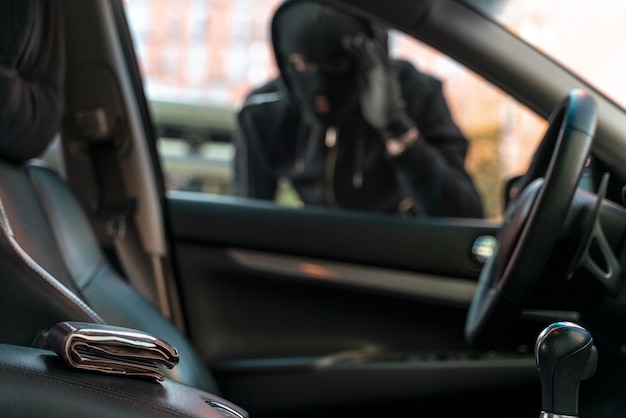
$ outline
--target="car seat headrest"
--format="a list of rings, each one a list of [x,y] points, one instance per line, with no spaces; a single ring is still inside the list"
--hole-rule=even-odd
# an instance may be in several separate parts
[[[0,5],[0,158],[20,162],[40,156],[52,140],[59,130],[63,113],[63,88],[65,68],[65,52],[61,11],[57,0],[1,0]]]

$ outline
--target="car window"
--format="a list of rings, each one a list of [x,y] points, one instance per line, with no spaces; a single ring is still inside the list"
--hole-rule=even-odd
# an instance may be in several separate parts
[[[205,193],[232,194],[234,146],[231,138],[236,125],[235,116],[251,89],[275,77],[278,73],[269,36],[269,21],[281,0],[188,1],[182,4],[174,0],[131,0],[125,4],[149,103],[158,138],[158,149],[168,189],[187,190]],[[389,38],[391,56],[409,60],[421,71],[441,80],[444,93],[454,120],[469,140],[469,149],[465,165],[482,199],[486,219],[501,219],[503,208],[505,180],[524,172],[546,125],[545,121],[494,86],[455,61],[403,34],[392,31]],[[298,194],[286,179],[279,182],[277,198],[278,204],[302,207]]]

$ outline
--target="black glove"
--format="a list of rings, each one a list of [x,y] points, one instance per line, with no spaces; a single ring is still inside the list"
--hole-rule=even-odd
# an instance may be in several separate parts
[[[414,122],[407,114],[398,79],[385,51],[375,40],[363,34],[343,38],[343,46],[346,51],[356,58],[359,63],[360,102],[362,114],[367,122],[379,132],[383,141],[392,138],[399,138],[412,128],[416,127]]]

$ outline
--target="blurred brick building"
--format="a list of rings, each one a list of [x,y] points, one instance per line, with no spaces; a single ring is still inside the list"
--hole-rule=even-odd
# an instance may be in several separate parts
[[[250,88],[270,78],[275,72],[268,35],[268,22],[274,9],[282,0],[128,0],[127,5],[142,69],[148,88],[147,94],[151,97],[229,106],[237,106]]]

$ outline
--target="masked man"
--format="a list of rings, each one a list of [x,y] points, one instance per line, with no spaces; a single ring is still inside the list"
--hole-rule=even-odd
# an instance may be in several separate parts
[[[238,115],[238,130],[235,136],[236,148],[234,194],[261,199],[274,199],[279,178],[288,178],[304,204],[417,216],[483,217],[481,199],[464,167],[468,141],[453,121],[438,79],[418,72],[411,63],[388,58],[386,31],[373,23],[302,0],[288,0],[277,9],[271,24],[272,40],[280,77],[254,90],[248,97]]]

